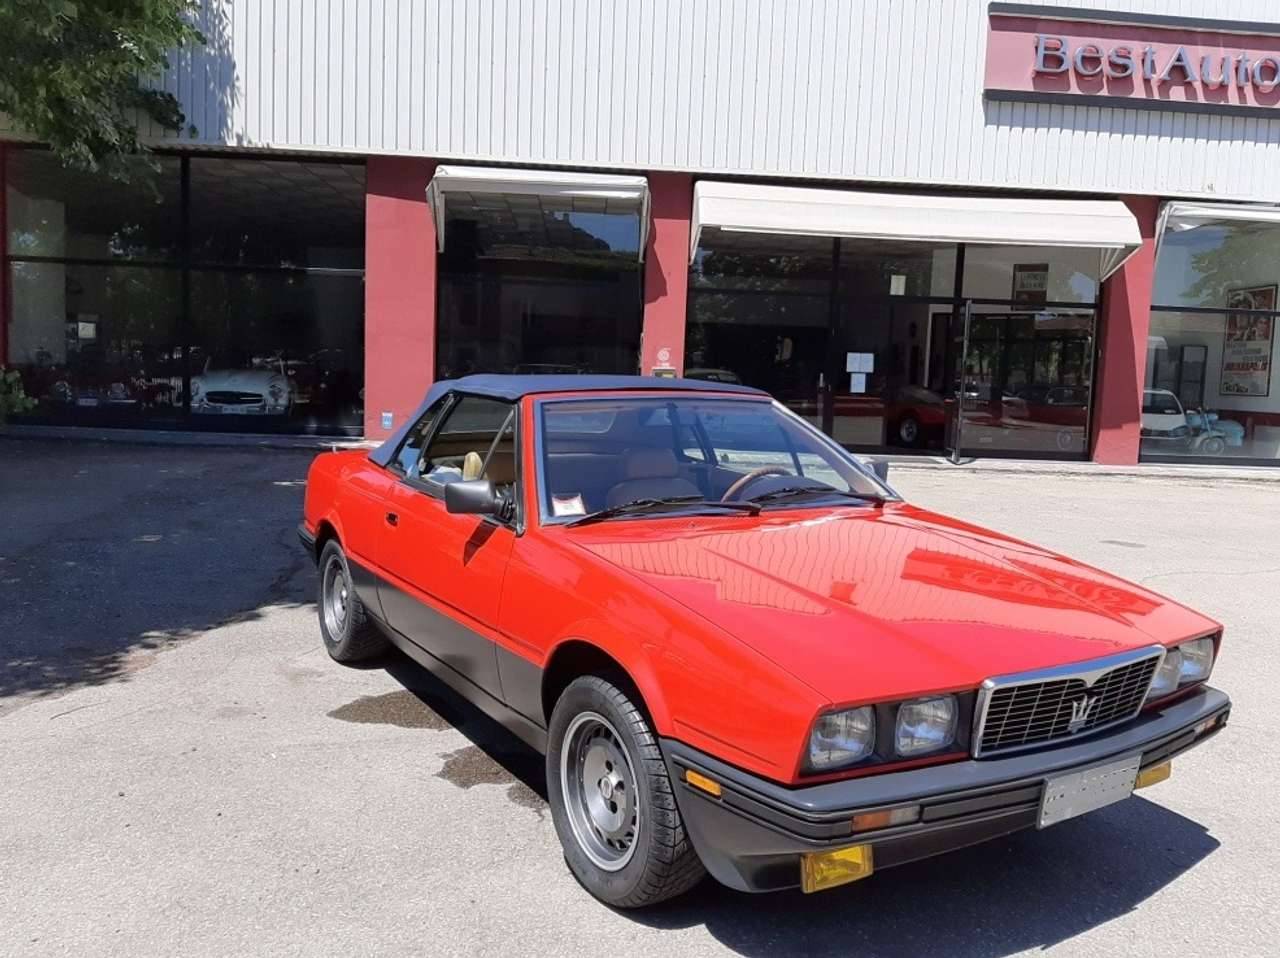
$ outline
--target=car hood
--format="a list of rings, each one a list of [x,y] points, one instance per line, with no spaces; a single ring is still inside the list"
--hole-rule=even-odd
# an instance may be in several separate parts
[[[986,677],[1090,659],[1127,649],[1189,637],[1218,628],[1212,620],[1140,587],[1035,546],[908,505],[892,504],[880,509],[768,512],[757,518],[716,517],[606,522],[565,530],[577,546],[636,577],[730,633],[837,704],[976,687]]]

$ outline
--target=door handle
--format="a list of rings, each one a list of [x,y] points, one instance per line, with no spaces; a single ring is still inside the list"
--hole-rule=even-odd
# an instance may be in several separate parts
[[[396,513],[389,512],[384,515],[388,525],[395,526],[398,524],[398,516]]]

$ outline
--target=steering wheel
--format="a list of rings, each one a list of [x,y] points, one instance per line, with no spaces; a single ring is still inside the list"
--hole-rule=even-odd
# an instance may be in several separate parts
[[[732,483],[723,495],[720,501],[725,502],[735,501],[739,492],[752,482],[763,477],[773,475],[791,475],[791,471],[783,467],[774,465],[761,467],[751,471]]]

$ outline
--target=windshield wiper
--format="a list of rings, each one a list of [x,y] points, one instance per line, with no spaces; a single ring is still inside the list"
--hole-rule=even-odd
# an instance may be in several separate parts
[[[879,506],[883,505],[889,499],[876,493],[861,493],[830,488],[825,489],[809,486],[789,486],[753,497],[748,501],[758,504],[805,497],[853,499]]]
[[[573,526],[630,514],[641,514],[646,512],[687,509],[691,507],[698,508],[721,509],[736,512],[744,512],[754,515],[760,511],[760,506],[749,502],[723,502],[705,499],[696,495],[657,498],[647,497],[633,500],[593,512],[575,519],[565,525]]]

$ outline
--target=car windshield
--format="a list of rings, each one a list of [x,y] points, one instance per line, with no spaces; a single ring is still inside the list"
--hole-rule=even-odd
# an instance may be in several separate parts
[[[551,520],[570,520],[608,511],[610,517],[634,517],[689,509],[727,516],[742,514],[740,510],[707,508],[711,502],[757,503],[766,508],[836,504],[857,506],[886,497],[890,493],[840,449],[786,411],[765,400],[682,396],[673,398],[627,397],[557,400],[541,404],[541,469],[544,514]]]
[[[1142,413],[1146,414],[1161,415],[1181,415],[1183,411],[1173,393],[1167,392],[1153,392],[1149,391],[1144,394]]]

